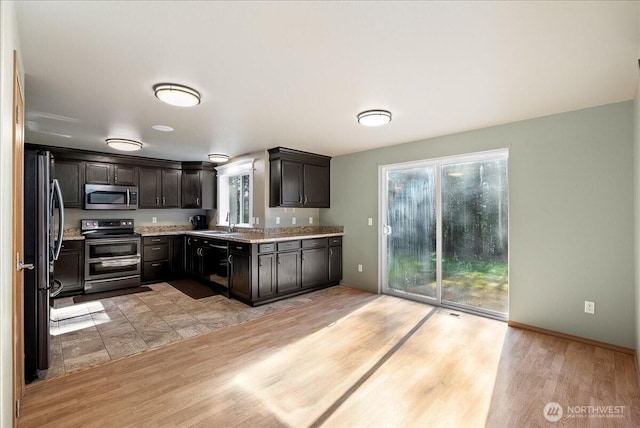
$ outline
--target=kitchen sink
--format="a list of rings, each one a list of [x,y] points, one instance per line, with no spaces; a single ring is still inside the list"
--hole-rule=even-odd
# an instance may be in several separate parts
[[[226,235],[230,234],[230,233],[226,231],[216,230],[194,230],[193,232],[205,234],[210,235]]]

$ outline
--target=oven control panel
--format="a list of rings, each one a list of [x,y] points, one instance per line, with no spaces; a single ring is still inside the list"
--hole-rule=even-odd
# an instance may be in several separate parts
[[[120,229],[134,229],[134,223],[133,219],[82,219],[81,222],[81,231],[92,230],[97,230]]]

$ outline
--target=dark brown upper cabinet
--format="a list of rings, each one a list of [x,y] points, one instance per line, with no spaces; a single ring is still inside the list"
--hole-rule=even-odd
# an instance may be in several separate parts
[[[139,167],[139,208],[180,208],[181,172],[179,169],[161,169],[155,168]]]
[[[85,162],[85,182],[92,184],[104,184],[125,185],[134,186],[138,184],[137,175],[137,167],[130,165],[126,165],[105,163]]]
[[[213,164],[205,162],[182,162],[182,181],[181,204],[181,208],[216,209],[216,173]]]
[[[83,161],[71,160],[61,160],[56,158],[54,161],[54,175],[58,180],[63,197],[64,206],[68,208],[82,208],[84,197],[84,174],[85,170]]]
[[[295,207],[318,208],[330,208],[330,157],[281,147],[269,149],[270,161],[270,184],[269,207]]]

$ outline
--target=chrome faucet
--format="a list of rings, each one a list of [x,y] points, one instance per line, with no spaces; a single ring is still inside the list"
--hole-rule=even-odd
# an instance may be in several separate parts
[[[231,221],[230,212],[227,212],[226,220],[228,223],[228,232],[231,233],[235,231],[235,227],[232,223]]]

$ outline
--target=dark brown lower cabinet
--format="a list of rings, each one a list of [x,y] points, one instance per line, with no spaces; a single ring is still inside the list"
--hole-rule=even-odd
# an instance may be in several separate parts
[[[297,290],[301,288],[300,265],[300,251],[293,251],[291,252],[283,252],[277,254],[277,266],[276,270],[277,284],[277,293],[284,293]]]
[[[274,301],[339,283],[342,275],[341,237],[333,238],[303,239],[257,244],[245,244],[244,251],[234,250],[235,244],[230,243],[231,265],[230,272],[231,296],[254,306]]]
[[[249,252],[244,252],[232,250],[230,252],[229,264],[230,276],[230,290],[231,295],[238,297],[244,300],[251,300],[251,260],[250,245],[246,245],[249,247]]]
[[[142,248],[142,282],[148,283],[162,281],[173,278],[183,272],[183,236],[149,236],[143,237]]]
[[[276,257],[273,253],[270,254],[263,254],[258,256],[257,298],[267,298],[273,296],[277,293],[276,280],[276,271],[275,267]]]
[[[302,241],[301,264],[301,284],[303,288],[312,287],[328,283],[328,262],[327,253],[328,238],[317,238],[315,239],[307,239]]]
[[[63,290],[58,296],[60,297],[81,294],[84,292],[83,276],[84,270],[84,240],[78,240],[76,241],[64,241],[60,253],[58,260],[54,262],[54,278],[63,284]]]
[[[329,238],[328,270],[329,279],[328,279],[331,284],[338,284],[342,277],[342,237],[341,236],[337,237],[333,237]]]

